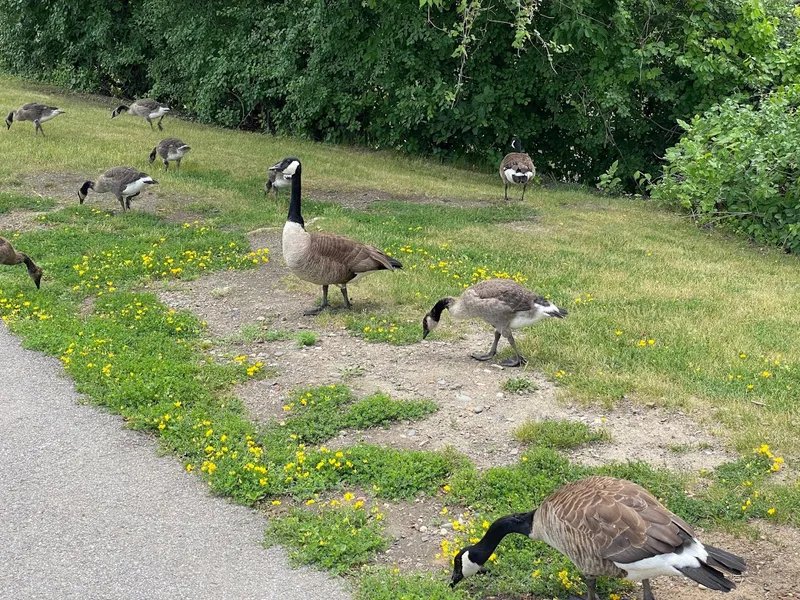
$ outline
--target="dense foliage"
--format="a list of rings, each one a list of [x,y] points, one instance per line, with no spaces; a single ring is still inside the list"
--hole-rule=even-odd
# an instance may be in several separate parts
[[[653,196],[659,201],[683,207],[693,212],[702,223],[723,224],[743,232],[758,242],[780,245],[791,251],[800,251],[800,171],[797,164],[800,151],[800,116],[796,113],[800,100],[800,86],[796,85],[773,93],[756,107],[729,100],[709,111],[689,124],[683,123],[686,132],[679,143],[667,152],[663,181],[654,189]]]
[[[789,0],[422,0],[418,3],[389,0],[261,0],[253,2],[166,0],[0,0],[0,60],[6,69],[82,89],[130,97],[153,96],[202,121],[303,135],[320,140],[356,143],[414,153],[464,158],[482,165],[495,165],[516,133],[537,162],[557,177],[595,178],[617,160],[624,179],[637,170],[655,173],[659,158],[678,138],[677,118],[687,119],[730,96],[750,98],[797,76],[796,24]]]

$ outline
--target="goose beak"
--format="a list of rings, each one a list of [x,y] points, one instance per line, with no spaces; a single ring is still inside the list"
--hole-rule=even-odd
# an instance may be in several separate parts
[[[37,272],[35,273],[31,273],[30,276],[31,278],[34,282],[38,290],[39,288],[40,290],[40,284],[42,276],[42,272]]]

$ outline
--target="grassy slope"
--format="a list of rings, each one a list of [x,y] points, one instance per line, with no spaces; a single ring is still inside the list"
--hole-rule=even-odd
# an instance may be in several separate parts
[[[789,333],[800,329],[800,313],[790,308],[800,281],[797,258],[771,250],[752,248],[744,241],[698,230],[683,217],[662,212],[640,201],[598,198],[576,191],[539,191],[531,192],[525,206],[464,209],[397,202],[375,204],[365,213],[309,201],[306,215],[324,217],[320,224],[325,230],[348,233],[402,255],[406,270],[401,275],[373,277],[360,284],[359,296],[375,301],[389,315],[405,322],[409,341],[423,311],[440,296],[455,293],[482,268],[515,274],[571,311],[568,321],[541,325],[518,337],[533,366],[559,379],[569,395],[612,402],[625,395],[672,405],[691,406],[722,419],[738,449],[747,450],[766,441],[788,456],[800,456],[798,409],[792,399],[800,387],[800,338]],[[2,79],[0,106],[8,109],[33,100],[56,104],[68,113],[44,125],[49,137],[35,139],[31,123],[17,123],[0,137],[0,187],[25,193],[24,177],[41,171],[76,174],[88,178],[110,166],[129,163],[158,175],[159,211],[192,210],[217,223],[247,229],[282,223],[286,202],[261,199],[265,169],[286,154],[299,155],[304,162],[304,188],[308,198],[331,193],[358,195],[377,190],[397,196],[409,194],[469,202],[500,199],[501,189],[495,178],[383,153],[378,154],[289,139],[216,129],[172,119],[165,120],[166,133],[152,132],[144,121],[126,115],[110,120],[111,100],[47,94],[13,79]],[[165,135],[180,137],[194,147],[180,175],[147,166],[148,152]],[[92,199],[108,207],[110,198]]]

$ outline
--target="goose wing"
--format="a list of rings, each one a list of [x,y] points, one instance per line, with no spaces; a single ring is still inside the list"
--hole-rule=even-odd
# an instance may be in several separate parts
[[[16,118],[19,120],[31,120],[40,117],[42,112],[47,108],[45,105],[38,103],[26,103],[18,109]]]
[[[161,104],[154,100],[149,98],[146,98],[135,101],[132,106],[145,110],[149,112],[158,110],[161,106]]]
[[[399,265],[379,249],[339,235],[315,233],[311,235],[311,242],[310,255],[326,265],[330,272],[339,274],[337,279],[344,279],[342,283],[355,278],[358,274],[385,269],[391,270]]]
[[[137,169],[133,167],[123,166],[119,166],[108,169],[100,177],[95,188],[96,191],[105,190],[117,193],[121,192],[126,186],[143,177],[150,177],[145,173],[141,172]]]
[[[627,564],[674,552],[693,539],[694,533],[687,523],[669,511],[654,497],[643,488],[631,482],[607,477],[591,477],[566,487],[574,489],[552,506],[562,521],[591,538],[594,549],[601,557],[618,564]]]
[[[549,302],[542,297],[537,296],[524,287],[511,280],[503,279],[491,279],[472,286],[468,291],[483,303],[494,304],[500,309],[513,313],[530,311],[537,302],[544,306],[549,306]]]
[[[511,169],[524,172],[533,171],[533,162],[529,155],[524,153],[510,153],[504,157],[501,166],[502,170]]]

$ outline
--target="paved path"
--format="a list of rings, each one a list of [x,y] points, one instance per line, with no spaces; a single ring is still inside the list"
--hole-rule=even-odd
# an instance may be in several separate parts
[[[122,429],[122,421],[93,407],[78,404],[79,397],[56,359],[25,350],[0,322],[0,598],[4,600],[183,599],[215,599],[345,600],[351,597],[342,583],[316,571],[290,569],[283,551],[261,547],[265,521],[254,511],[209,495],[200,479],[185,472],[177,459],[157,456],[155,443],[145,435]]]

